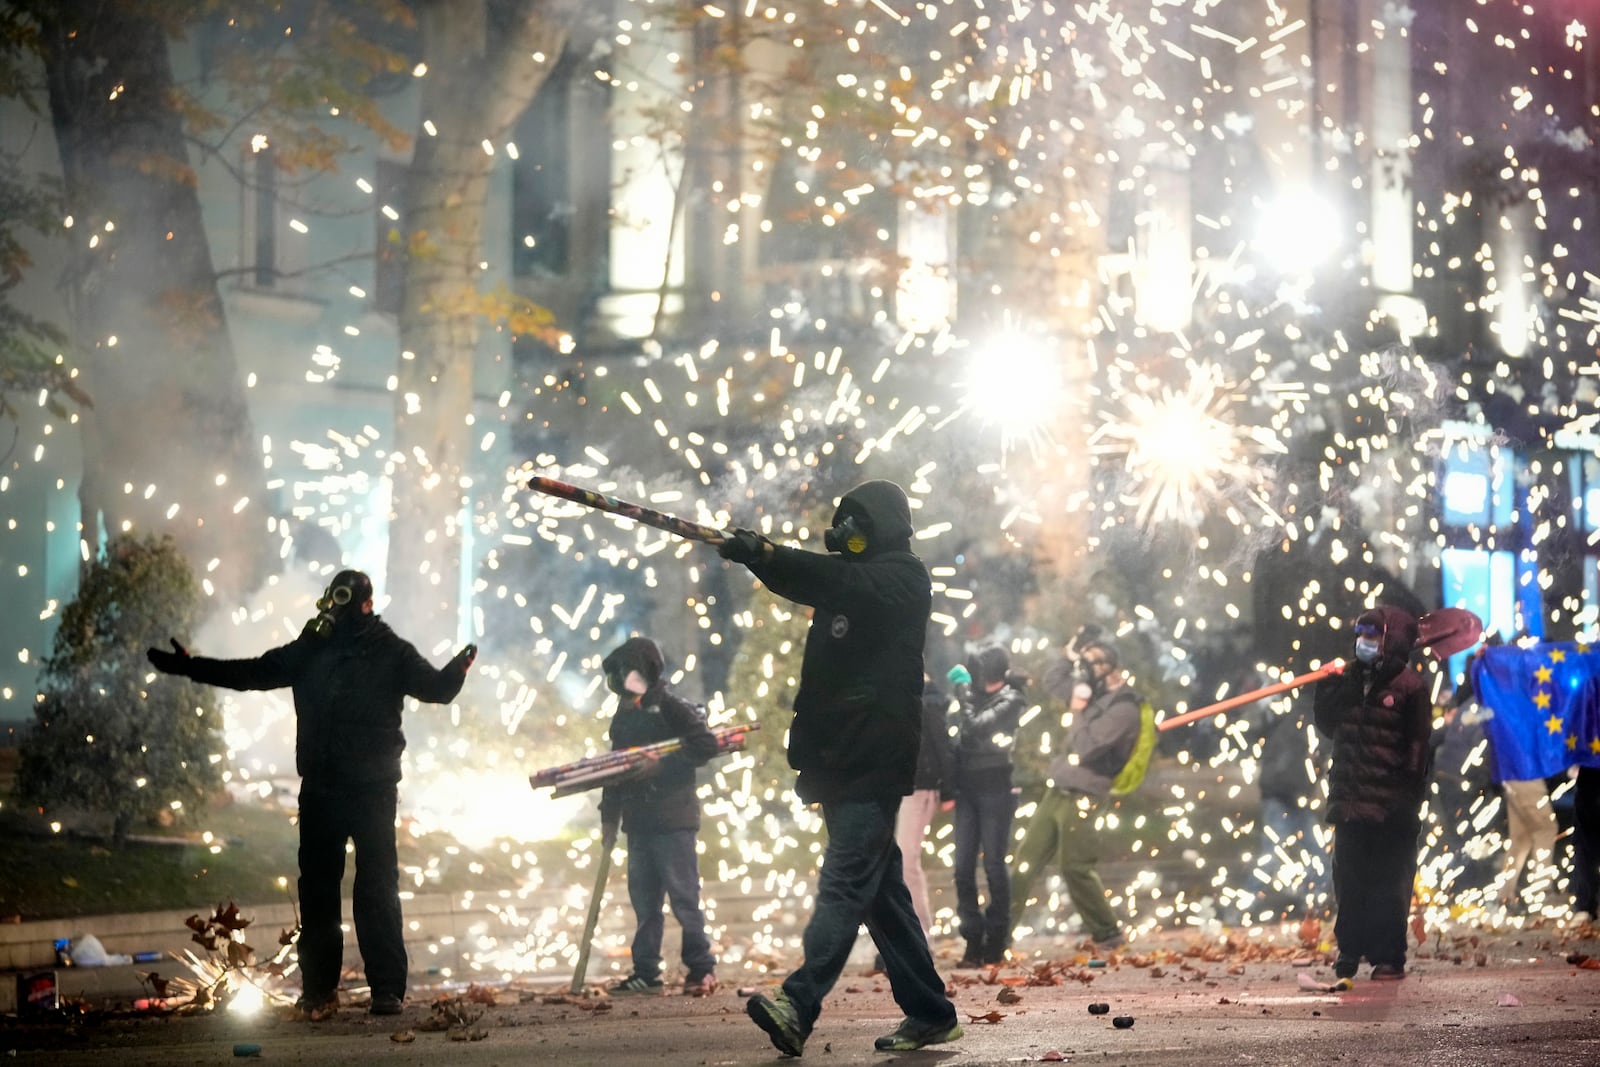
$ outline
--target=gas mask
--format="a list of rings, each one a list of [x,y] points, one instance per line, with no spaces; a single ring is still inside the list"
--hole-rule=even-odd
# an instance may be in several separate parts
[[[333,634],[341,621],[359,611],[361,606],[371,595],[370,580],[359,571],[341,571],[333,580],[316,603],[318,614],[306,623],[305,632],[320,638],[327,638]]]
[[[854,556],[858,556],[866,552],[869,542],[867,524],[853,513],[847,512],[836,519],[834,525],[824,533],[824,547],[830,552]]]

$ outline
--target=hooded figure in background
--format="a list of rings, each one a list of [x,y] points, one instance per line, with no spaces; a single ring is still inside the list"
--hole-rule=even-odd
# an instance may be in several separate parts
[[[878,1050],[905,1051],[961,1037],[956,1013],[935,966],[905,881],[894,829],[901,798],[913,791],[921,736],[924,638],[931,609],[931,579],[923,562],[909,550],[913,527],[905,491],[890,481],[868,481],[845,493],[823,538],[828,555],[775,544],[750,530],[734,530],[717,549],[724,559],[744,565],[772,592],[813,609],[789,734],[788,761],[799,774],[795,789],[802,799],[820,805],[829,837],[816,887],[814,910],[803,936],[804,960],[772,998],[757,993],[747,1000],[747,1011],[782,1053],[799,1057],[864,922],[882,958],[895,1000],[907,1017],[898,1029],[876,1040]]]
[[[687,974],[682,992],[698,997],[716,990],[715,964],[701,906],[696,840],[701,820],[695,771],[717,753],[717,743],[700,709],[673,693],[664,681],[665,661],[659,646],[647,637],[632,636],[608,654],[601,663],[608,687],[619,699],[609,732],[613,751],[681,738],[683,747],[647,762],[629,781],[603,789],[600,804],[604,841],[614,841],[618,824],[628,837],[628,891],[637,922],[632,948],[633,973],[612,987],[618,994],[661,991],[661,944],[664,931],[663,903],[669,903],[682,931],[681,954]]]
[[[474,645],[466,646],[438,670],[373,612],[373,585],[366,573],[346,569],[336,574],[317,603],[318,613],[295,640],[252,659],[219,660],[191,655],[174,639],[172,652],[151,648],[146,655],[156,670],[235,690],[269,690],[291,686],[296,714],[296,768],[302,779],[298,811],[301,923],[299,954],[304,989],[297,1006],[313,1020],[335,1011],[342,963],[341,890],[347,842],[354,842],[355,876],[351,911],[371,996],[371,1014],[399,1014],[408,987],[395,836],[397,792],[406,740],[401,725],[405,697],[443,705],[455,700],[477,651]]]
[[[954,876],[959,927],[967,948],[957,968],[976,968],[1005,962],[1010,943],[1011,886],[1007,863],[1016,806],[1012,778],[1015,737],[1026,702],[1022,690],[1026,679],[1010,672],[1009,655],[1003,647],[991,645],[976,651],[968,668],[957,666],[947,676],[956,686],[958,705],[955,717],[956,743],[954,841]],[[980,854],[987,888],[987,902],[980,904],[977,876]]]
[[[1372,977],[1382,981],[1405,977],[1407,921],[1417,863],[1420,812],[1427,790],[1431,754],[1432,708],[1425,678],[1409,661],[1418,641],[1418,619],[1400,608],[1380,606],[1362,614],[1354,624],[1354,659],[1338,674],[1318,682],[1314,695],[1314,725],[1331,747],[1327,820],[1333,827],[1333,872],[1338,950],[1335,971],[1340,980],[1353,978],[1363,957],[1373,964]]]

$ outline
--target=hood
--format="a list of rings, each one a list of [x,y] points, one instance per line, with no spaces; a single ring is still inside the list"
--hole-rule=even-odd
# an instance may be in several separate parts
[[[990,685],[1005,680],[1009,669],[1009,657],[1005,649],[999,646],[988,646],[979,650],[973,657],[970,672],[973,677],[973,687],[981,692]]]
[[[1419,639],[1418,619],[1405,610],[1387,605],[1381,605],[1363,613],[1356,621],[1357,626],[1369,625],[1377,628],[1381,634],[1380,650],[1383,660],[1390,663],[1404,663],[1414,650]]]
[[[664,657],[658,645],[651,639],[639,635],[628,639],[606,656],[602,663],[602,669],[608,675],[615,674],[623,678],[631,671],[637,670],[652,687],[658,683],[664,672]]]
[[[863,483],[849,490],[842,498],[834,517],[835,525],[843,515],[852,513],[869,521],[871,528],[871,542],[879,549],[905,549],[914,531],[908,499],[903,489],[896,483],[884,480],[875,480]]]

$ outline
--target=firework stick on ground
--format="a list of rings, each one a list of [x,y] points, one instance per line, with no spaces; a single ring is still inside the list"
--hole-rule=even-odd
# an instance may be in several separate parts
[[[1298,688],[1333,674],[1342,672],[1344,664],[1343,660],[1337,660],[1311,672],[1297,676],[1286,681],[1241,694],[1164,720],[1157,725],[1158,730],[1164,731],[1174,727],[1187,724],[1266,697]]]
[[[615,846],[617,829],[615,824],[608,823],[603,825],[601,848],[596,864],[596,880],[589,905],[570,990],[574,994],[581,993],[584,985],[592,944],[596,931],[610,869],[612,852]]]
[[[625,501],[554,479],[540,476],[530,476],[525,484],[533,491],[578,503],[594,509],[624,517],[687,539],[717,545],[727,540],[727,533],[716,528],[684,519],[635,503]]]

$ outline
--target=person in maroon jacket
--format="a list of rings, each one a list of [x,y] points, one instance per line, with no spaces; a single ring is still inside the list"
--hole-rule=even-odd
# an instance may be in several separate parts
[[[1331,742],[1327,820],[1333,827],[1333,875],[1338,953],[1334,970],[1339,979],[1353,978],[1363,958],[1371,962],[1374,980],[1397,980],[1406,977],[1407,920],[1416,869],[1421,816],[1431,763],[1432,706],[1425,680],[1409,661],[1418,640],[1418,620],[1400,608],[1381,606],[1362,614],[1354,625],[1354,662],[1317,684],[1313,704],[1315,728]]]
[[[437,669],[374,613],[371,578],[359,570],[344,570],[336,574],[318,603],[319,613],[294,641],[251,659],[220,660],[191,655],[174,639],[172,651],[151,648],[146,656],[158,671],[233,690],[269,690],[291,686],[296,714],[296,768],[302,779],[298,813],[301,923],[298,951],[304,989],[296,1007],[315,1021],[336,1011],[343,947],[340,892],[347,842],[354,841],[355,877],[351,912],[371,994],[370,1014],[400,1014],[409,982],[399,894],[395,828],[402,755],[406,742],[401,725],[404,697],[445,705],[456,698],[477,651],[466,645],[444,668]]]

